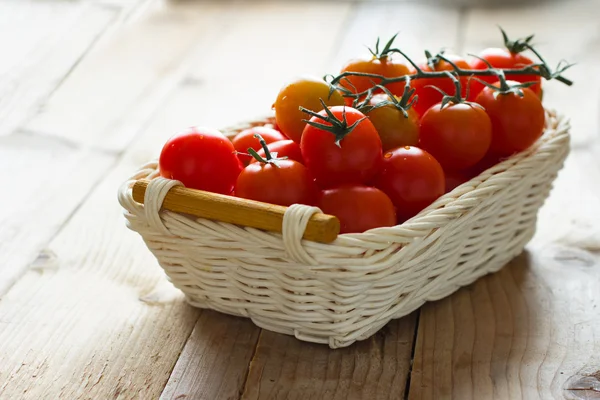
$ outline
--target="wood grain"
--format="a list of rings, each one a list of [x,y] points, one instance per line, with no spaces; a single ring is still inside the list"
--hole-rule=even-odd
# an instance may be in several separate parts
[[[187,69],[187,60],[195,49],[201,49],[206,42],[214,39],[210,34],[218,31],[218,22],[226,19],[223,13],[230,9],[214,3],[174,3],[155,2],[144,10],[143,17],[139,17],[100,43],[80,62],[60,88],[56,90],[41,110],[24,126],[28,130],[62,138],[71,142],[104,150],[119,152],[130,142],[164,97],[179,82],[180,74]]]
[[[421,311],[409,399],[474,399],[489,398],[504,399],[597,398],[599,391],[589,390],[594,384],[598,387],[600,321],[597,307],[600,302],[600,213],[597,206],[600,202],[600,169],[597,162],[597,150],[600,143],[597,118],[591,116],[590,109],[599,105],[600,83],[590,70],[600,60],[597,56],[600,44],[592,15],[598,14],[599,5],[592,2],[578,2],[577,8],[561,2],[547,4],[542,8],[526,7],[471,11],[467,16],[465,30],[467,52],[491,45],[498,34],[490,28],[492,19],[514,36],[536,32],[540,50],[553,63],[562,58],[578,61],[584,60],[589,65],[578,66],[568,74],[576,83],[571,89],[551,82],[545,86],[544,102],[572,119],[572,152],[558,178],[550,198],[540,212],[537,233],[525,252],[497,274],[487,277],[439,302],[426,305]],[[570,21],[561,25],[559,30],[551,29],[552,21]],[[579,97],[587,99],[577,107],[570,99]]]
[[[0,37],[0,48],[2,52],[0,63],[0,136],[10,134],[38,109],[93,46],[111,24],[117,20],[122,9],[118,7],[109,8],[87,3],[75,2],[37,2],[26,0],[17,2],[0,2],[0,25],[2,33]]]
[[[409,370],[415,323],[417,313],[413,313],[402,319],[392,321],[372,337],[346,348],[332,350],[325,346],[311,343],[302,343],[293,337],[262,330],[255,355],[252,360],[246,385],[242,399],[363,399],[367,400],[392,399],[400,399],[404,397]]]
[[[21,278],[0,301],[0,398],[38,399],[43,398],[156,398],[161,392],[198,316],[198,311],[182,302],[182,295],[167,282],[155,259],[147,251],[142,241],[124,227],[120,206],[115,200],[115,189],[130,171],[130,166],[122,164],[109,174],[47,247],[54,257],[46,263],[41,261]]]
[[[250,320],[220,314],[206,309],[201,315],[177,362],[169,380],[161,396],[162,400],[187,398],[201,400],[230,399],[238,399],[244,384],[260,331]]]
[[[283,229],[283,222],[287,207],[254,201],[231,196],[180,187],[173,187],[166,195],[162,205],[164,209],[196,216],[213,220],[251,227],[268,231],[281,233]],[[340,221],[334,216],[321,213],[316,213],[309,219],[304,232],[303,239],[324,243],[329,243],[336,239],[340,229]],[[143,203],[149,181],[145,180],[139,180],[132,187],[132,197],[136,202]]]
[[[45,246],[80,204],[114,161],[114,156],[75,149],[64,143],[24,134],[15,134],[8,136],[0,137],[0,178],[4,186],[19,195],[0,195],[0,297],[20,277],[27,267],[37,268],[39,262],[48,263],[55,257]]]

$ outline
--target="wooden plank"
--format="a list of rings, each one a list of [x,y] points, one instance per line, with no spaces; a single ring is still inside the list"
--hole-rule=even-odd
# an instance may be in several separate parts
[[[302,343],[293,337],[262,330],[252,363],[242,399],[363,399],[367,400],[392,399],[400,399],[404,397],[413,343],[414,328],[417,313],[413,313],[405,318],[393,321],[372,337],[346,348],[331,350],[327,346],[309,343]]]
[[[187,398],[212,400],[217,399],[234,399],[239,397],[245,381],[249,363],[254,353],[260,330],[250,320],[224,315],[209,310],[203,311],[195,327],[180,356],[168,382],[162,394],[160,399],[182,399]]]
[[[87,201],[47,247],[54,257],[47,265],[40,262],[35,270],[29,270],[0,301],[0,398],[38,399],[43,398],[157,398],[164,386],[176,360],[198,317],[198,311],[183,303],[181,294],[166,282],[162,271],[139,237],[126,229],[115,194],[117,186],[131,171],[131,164],[121,164],[98,186]]]
[[[87,195],[97,181],[101,179],[104,172],[114,161],[115,156],[75,149],[63,143],[20,133],[0,138],[0,177],[5,188],[16,195],[0,196],[0,297],[7,290],[31,263],[35,263],[35,259],[48,265],[53,258],[53,254],[44,247]]]
[[[222,14],[227,8],[215,3],[172,3],[154,2],[145,12],[143,16],[135,18],[135,23],[123,26],[119,33],[98,44],[70,75],[68,80],[54,93],[42,110],[25,125],[28,130],[59,137],[72,142],[112,151],[122,151],[135,135],[141,123],[149,117],[165,95],[177,82],[178,75],[186,69],[186,60],[194,50],[217,38],[220,33],[217,22],[226,20],[226,15]],[[82,93],[94,94],[82,97]]]
[[[498,34],[492,28],[492,19],[514,36],[536,32],[541,52],[555,62],[562,58],[589,64],[578,67],[568,74],[577,84],[568,89],[557,84],[546,85],[544,102],[570,116],[572,123],[572,152],[557,180],[550,198],[540,212],[537,234],[525,252],[497,274],[489,276],[437,303],[426,305],[421,312],[409,398],[416,399],[457,398],[567,398],[572,399],[595,398],[599,392],[585,389],[599,384],[600,359],[594,355],[600,351],[600,319],[596,307],[600,299],[600,231],[600,212],[597,207],[600,201],[600,169],[596,160],[599,143],[597,118],[590,116],[590,109],[598,107],[600,82],[590,71],[598,60],[599,47],[593,17],[600,10],[596,2],[580,2],[576,8],[563,3],[545,3],[543,7],[523,7],[498,10],[475,10],[469,13],[466,26],[467,50],[472,51],[497,43],[490,40]],[[564,21],[559,31],[549,29],[553,22]],[[586,99],[573,105],[572,98]]]
[[[114,22],[120,12],[119,8],[109,8],[71,2],[43,2],[24,1],[20,2],[0,2],[0,24],[2,31],[0,38],[0,46],[3,56],[0,60],[0,91],[3,95],[0,99],[0,136],[10,133],[41,106],[43,102],[93,45],[110,24]]]
[[[181,293],[168,284],[161,269],[138,236],[126,229],[116,197],[116,189],[139,165],[155,157],[169,132],[161,129],[164,122],[179,116],[178,111],[160,115],[150,127],[149,132],[105,178],[95,189],[87,201],[62,228],[57,236],[46,246],[43,254],[1,300],[0,312],[0,398],[157,398],[163,389],[177,359],[199,316],[199,311],[184,304]],[[205,8],[198,14],[198,5],[177,5],[177,15],[184,15],[187,6],[190,11],[186,25],[198,24],[208,29],[219,22],[221,7]],[[58,192],[64,202],[64,193],[71,193],[86,173],[84,164],[73,162],[64,174],[76,178]],[[51,183],[55,169],[47,167],[43,158],[30,173],[32,179],[45,178]],[[151,16],[158,21],[170,18],[172,11],[153,10]],[[115,155],[91,152],[90,163],[94,163],[98,154],[111,161]],[[43,150],[44,144],[62,141],[51,138],[41,141],[37,135],[32,135]],[[96,184],[95,178],[91,176],[82,189]],[[63,141],[65,148],[77,148],[74,143]],[[185,108],[189,114],[195,105],[189,103]],[[50,166],[53,162],[49,151],[46,157]],[[132,25],[145,23],[144,16]],[[47,221],[50,217],[38,215],[38,219]],[[53,212],[50,201],[45,212]],[[15,179],[26,178],[25,174],[19,174]],[[189,34],[190,30],[182,30],[180,34]],[[176,34],[171,40],[179,41]],[[39,197],[42,192],[32,191]],[[198,40],[185,36],[185,40]]]

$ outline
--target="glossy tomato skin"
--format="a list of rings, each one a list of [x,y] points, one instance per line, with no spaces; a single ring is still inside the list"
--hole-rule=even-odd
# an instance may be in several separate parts
[[[419,146],[435,157],[445,170],[463,170],[474,165],[484,157],[490,147],[492,132],[492,127],[490,119],[484,110],[479,107],[463,103],[456,104],[450,103],[443,108],[438,104],[430,108],[421,119],[420,139]]]
[[[397,147],[406,146],[414,146],[418,144],[419,136],[419,117],[412,107],[407,110],[408,118],[402,112],[392,105],[386,106],[374,109],[368,113],[368,117],[375,127],[381,139],[383,152],[387,151]],[[387,100],[388,95],[377,95],[369,102],[372,106],[382,101]]]
[[[159,160],[160,175],[169,179],[179,180],[188,188],[203,190],[224,194],[230,194],[243,167],[236,155],[233,144],[222,134],[218,131],[213,129],[200,127],[193,127],[176,135],[169,139],[162,149]]]
[[[413,106],[418,115],[422,116],[430,107],[442,101],[443,95],[436,90],[427,86],[433,86],[437,87],[446,93],[451,96],[456,94],[455,86],[453,82],[450,78],[424,78],[420,79],[416,79],[411,82],[412,87],[416,89],[415,93],[418,97],[417,101]],[[418,66],[425,71],[452,71],[453,67],[445,61],[440,60],[433,69],[426,63],[422,63]],[[469,69],[469,63],[460,56],[450,54],[445,56],[462,69]],[[468,77],[460,77],[459,80],[461,84],[462,92],[461,94],[464,98],[467,89]]]
[[[358,72],[375,74],[390,78],[404,76],[411,72],[410,68],[397,57],[390,55],[382,58],[371,57],[354,59],[350,61],[342,68],[341,72]],[[348,76],[340,82],[341,85],[355,93],[359,93],[369,89],[375,84],[379,84],[382,80],[375,78],[356,76]],[[405,82],[399,81],[385,86],[395,95],[401,96],[404,90]]]
[[[533,64],[533,60],[521,53],[510,53],[507,49],[493,48],[489,48],[482,51],[479,56],[489,62],[493,67],[501,69],[512,69],[521,68],[525,66]],[[538,82],[529,88],[537,95],[541,97],[541,77],[537,75],[516,75],[506,74],[506,79],[521,82]],[[485,87],[482,83],[472,79],[469,84],[469,100],[474,100]],[[488,68],[485,62],[476,58],[469,62],[471,69],[480,70],[484,70]],[[492,83],[498,80],[496,76],[480,76],[476,78]]]
[[[318,205],[321,210],[326,214],[335,215],[340,221],[340,233],[360,233],[370,229],[381,227],[387,227],[396,225],[396,215],[393,203],[387,195],[380,190],[373,187],[358,185],[340,185],[342,186],[324,190],[321,195]]]
[[[490,148],[490,153],[500,156],[508,156],[524,150],[533,144],[543,134],[545,121],[545,112],[539,97],[529,89],[522,89],[523,97],[513,93],[494,95],[493,89],[485,88],[475,100],[484,107],[492,125],[492,138]],[[507,81],[509,85],[518,84],[513,81]]]
[[[330,95],[330,85],[320,79],[312,77],[306,76],[297,78],[283,86],[280,91],[273,106],[275,111],[276,123],[279,129],[290,139],[300,143],[302,133],[306,124],[303,120],[308,119],[308,115],[300,110],[301,107],[317,112],[323,109],[320,98],[329,106],[340,105],[344,105],[344,99],[340,93],[335,91]]]
[[[470,180],[471,177],[468,171],[444,171],[445,179],[445,193],[448,193],[457,187]]]
[[[246,165],[254,158],[246,154],[248,154],[247,148],[251,148],[257,151],[262,148],[257,138],[254,137],[255,133],[261,135],[267,144],[288,139],[282,133],[272,128],[256,126],[242,131],[235,136],[232,140],[232,142],[236,151],[245,154],[238,154],[238,157],[243,164]]]
[[[300,147],[297,143],[291,140],[281,140],[268,144],[267,147],[271,153],[277,153],[277,158],[287,157],[288,159],[296,161],[302,164],[304,164]],[[256,152],[262,157],[265,158],[265,153],[262,148]],[[253,158],[251,163],[259,162]]]
[[[381,140],[375,128],[368,118],[362,120],[355,128],[340,141],[339,146],[335,142],[335,135],[330,132],[308,125],[304,130],[300,146],[305,164],[313,175],[320,187],[327,188],[343,184],[363,184],[369,181],[375,174],[380,165],[382,154]],[[365,117],[362,113],[352,108],[340,106],[328,108],[341,121],[344,114],[349,126]],[[310,121],[331,125],[313,116]],[[324,110],[318,114],[326,115]]]
[[[313,178],[304,165],[292,160],[279,160],[278,167],[270,163],[251,163],[240,173],[235,186],[235,192],[237,197],[285,206],[296,204],[316,205],[319,192]]]
[[[433,156],[418,147],[405,146],[386,152],[383,157],[382,168],[375,180],[375,186],[380,189],[389,196],[396,208],[398,219],[400,223],[416,215],[445,192],[445,181],[444,172],[441,166]]]

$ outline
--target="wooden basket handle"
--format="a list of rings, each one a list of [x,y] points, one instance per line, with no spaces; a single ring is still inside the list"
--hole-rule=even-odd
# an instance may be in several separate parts
[[[215,193],[175,186],[167,194],[161,208],[176,212],[190,214],[198,217],[275,232],[282,233],[283,219],[287,207],[269,204]],[[340,230],[340,223],[337,217],[321,213],[317,213],[311,217],[306,227],[303,237],[304,239],[322,243],[330,243],[336,239]],[[137,180],[133,186],[132,194],[135,201],[143,204],[149,180]]]

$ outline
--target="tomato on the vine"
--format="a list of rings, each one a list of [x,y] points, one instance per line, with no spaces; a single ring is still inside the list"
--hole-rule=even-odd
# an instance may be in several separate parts
[[[272,157],[264,140],[259,139],[263,150],[266,154],[266,158],[260,157],[253,149],[248,150],[258,159],[258,163],[251,163],[240,173],[235,186],[235,193],[238,197],[285,206],[296,204],[316,205],[319,191],[311,175],[306,167],[296,161],[285,159],[277,159]]]
[[[313,77],[306,76],[295,79],[283,86],[279,92],[275,102],[273,106],[275,111],[276,125],[288,138],[300,143],[302,133],[306,123],[303,121],[308,118],[307,114],[301,111],[300,107],[317,112],[323,109],[322,99],[327,106],[344,105],[345,101],[341,94],[337,91],[330,92],[331,85],[324,81]]]
[[[186,187],[196,189],[209,191],[224,194],[230,194],[238,176],[243,167],[236,154],[233,144],[220,132],[213,129],[201,127],[192,127],[174,136],[167,141],[161,152],[159,160],[159,169],[162,177],[181,181]]]
[[[379,94],[374,96],[370,101],[370,106],[375,107],[379,104],[384,101],[390,102],[391,104],[375,108],[367,112],[368,117],[375,127],[381,139],[383,152],[401,146],[413,146],[417,145],[419,137],[419,117],[412,107],[404,108],[397,101],[386,94]]]
[[[396,215],[393,203],[387,195],[379,189],[372,187],[360,185],[342,185],[334,188],[327,189],[322,192],[318,206],[324,213],[334,215],[340,220],[340,233],[360,233],[373,228],[383,227],[387,227],[396,225]]]
[[[484,107],[491,121],[492,129],[492,138],[490,148],[490,153],[500,156],[508,156],[514,153],[524,150],[533,144],[543,134],[545,122],[545,111],[539,97],[528,88],[522,88],[518,82],[512,81],[506,81],[504,85],[499,82],[496,83],[496,90],[486,86],[476,99],[476,103]]]
[[[390,55],[380,58],[375,57],[354,59],[350,61],[342,68],[341,72],[357,72],[375,74],[390,78],[403,76],[411,73],[410,68],[395,56]],[[360,93],[369,89],[375,85],[380,83],[381,79],[373,77],[357,76],[347,76],[340,81],[340,85],[354,93]],[[386,85],[389,90],[396,95],[401,96],[405,85],[404,80]]]
[[[375,180],[375,186],[380,189],[389,196],[395,206],[399,222],[402,222],[414,216],[430,204],[445,192],[445,181],[443,169],[435,158],[425,151],[416,147],[404,146],[385,153],[383,157],[382,168]]]
[[[501,28],[501,32],[504,40],[505,48],[489,48],[485,49],[475,58],[470,63],[471,69],[480,70],[488,69],[488,62],[493,68],[504,69],[517,69],[534,64],[533,60],[521,52],[531,48],[530,41],[533,37],[533,35],[523,39],[511,40]],[[506,79],[523,83],[532,82],[536,83],[529,88],[538,96],[541,96],[541,76],[534,74],[518,75],[506,73]],[[473,79],[470,81],[469,94],[469,100],[475,99],[484,88],[484,84]],[[486,82],[491,83],[497,81],[497,77],[493,75],[491,76],[479,76],[478,78]]]
[[[300,147],[297,143],[291,140],[281,140],[283,141],[278,141],[268,144],[267,147],[272,154],[277,153],[277,158],[282,158],[287,157],[287,159],[293,160],[298,162],[304,164]],[[264,149],[261,148],[258,152],[259,155],[264,158],[265,154]],[[251,163],[258,162],[257,158],[252,158]]]
[[[454,82],[450,77],[442,77],[438,78],[428,77],[411,80],[412,87],[416,89],[417,101],[413,107],[417,113],[421,116],[430,108],[434,105],[442,101],[443,95],[437,90],[428,86],[434,86],[451,96],[457,95]],[[419,68],[427,72],[434,72],[453,71],[453,65],[442,59],[437,56],[429,57],[427,62],[420,63]],[[469,69],[469,64],[460,56],[449,54],[442,55],[461,69]],[[466,92],[468,77],[462,75],[459,79],[462,89],[461,96],[464,97]]]
[[[347,183],[363,184],[375,175],[381,161],[382,152],[381,141],[375,128],[368,118],[356,109],[343,106],[338,106],[323,109],[320,113],[309,112],[312,116],[304,130],[300,146],[305,163],[321,187],[330,187]]]
[[[286,137],[280,132],[272,128],[256,126],[242,131],[235,136],[232,141],[236,151],[239,152],[238,157],[243,164],[246,165],[252,161],[253,157],[247,154],[247,148],[253,148],[256,152],[261,148],[260,144],[254,136],[256,134],[260,134],[267,144],[279,141],[286,140]]]
[[[484,157],[490,146],[492,131],[490,119],[484,110],[478,106],[470,103],[456,102],[450,102],[442,107],[442,103],[433,106],[422,116],[421,123],[419,145],[436,158],[445,170],[461,170],[473,166]]]
[[[388,78],[404,76],[411,73],[411,69],[402,60],[391,48],[396,36],[395,34],[386,44],[380,52],[379,47],[379,38],[374,49],[369,49],[371,55],[367,57],[356,58],[347,62],[341,70],[342,73],[347,72],[354,72],[374,74]],[[375,77],[361,76],[353,76],[351,75],[344,78],[340,81],[340,85],[353,93],[361,93],[381,83],[381,79]],[[404,90],[405,81],[399,81],[385,85],[394,95],[401,96]]]

